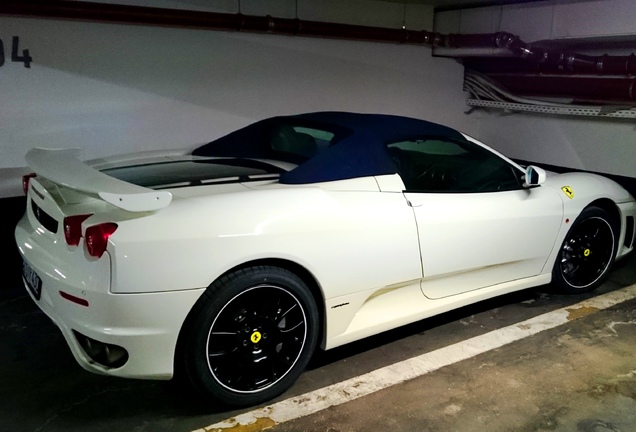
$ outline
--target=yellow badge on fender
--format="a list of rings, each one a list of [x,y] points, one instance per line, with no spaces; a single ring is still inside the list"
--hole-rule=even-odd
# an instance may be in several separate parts
[[[561,188],[562,190],[568,198],[573,199],[574,197],[574,193],[571,187],[569,186],[564,186]]]

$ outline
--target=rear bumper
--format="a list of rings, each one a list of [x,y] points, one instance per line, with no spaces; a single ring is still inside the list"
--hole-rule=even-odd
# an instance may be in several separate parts
[[[58,249],[54,255],[46,251],[46,247],[38,243],[40,234],[32,230],[24,217],[15,229],[15,238],[23,259],[36,273],[42,281],[41,297],[37,301],[28,289],[29,294],[44,313],[49,316],[61,330],[76,360],[83,368],[92,372],[123,377],[149,379],[171,379],[174,369],[174,357],[178,335],[188,313],[205,289],[136,294],[114,294],[109,291],[110,277],[110,259],[107,254],[92,263],[81,257],[61,256]],[[116,368],[109,368],[93,361],[81,347],[73,331],[103,343],[120,346],[128,352],[129,358],[123,366]],[[61,296],[60,292],[85,300],[89,306],[80,305]],[[79,251],[72,251],[68,254],[75,254]]]

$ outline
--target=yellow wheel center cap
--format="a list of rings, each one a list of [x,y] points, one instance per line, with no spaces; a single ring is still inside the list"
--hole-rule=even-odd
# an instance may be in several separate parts
[[[256,344],[257,343],[261,340],[261,336],[262,337],[260,332],[257,331],[253,333],[250,338],[251,341]]]
[[[584,252],[584,256],[586,256],[586,257],[590,255],[591,254],[591,250],[589,249],[585,249]]]

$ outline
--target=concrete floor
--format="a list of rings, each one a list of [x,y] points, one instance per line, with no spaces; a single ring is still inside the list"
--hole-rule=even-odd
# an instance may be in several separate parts
[[[554,329],[406,382],[357,400],[279,425],[269,430],[276,432],[312,431],[329,432],[370,431],[440,431],[537,432],[541,431],[582,432],[636,432],[636,300],[587,317],[578,322]]]
[[[509,431],[636,432],[636,300],[632,300],[566,324],[348,403],[273,427],[272,431],[310,431],[333,432],[358,431]],[[225,411],[168,382],[126,380],[94,375],[76,365],[60,333],[23,292],[19,281],[9,281],[0,294],[0,431],[160,431],[186,432],[209,425],[238,414],[243,411]],[[310,366],[294,387],[279,399],[301,394],[575,303],[583,299],[636,283],[636,256],[632,256],[614,269],[608,282],[593,294],[584,296],[564,296],[553,293],[547,286],[508,295],[423,321],[330,351],[316,353]]]

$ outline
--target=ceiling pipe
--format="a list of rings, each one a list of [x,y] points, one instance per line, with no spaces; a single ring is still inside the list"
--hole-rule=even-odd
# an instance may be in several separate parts
[[[446,36],[446,47],[463,49],[457,57],[467,56],[465,49],[475,49],[492,48],[505,49],[516,58],[503,58],[499,55],[489,55],[482,52],[474,59],[469,58],[465,63],[481,64],[486,68],[495,64],[499,71],[504,68],[514,72],[538,70],[547,70],[557,72],[565,72],[587,74],[616,75],[636,75],[636,55],[633,53],[627,56],[610,56],[606,54],[601,56],[590,56],[569,51],[543,48],[524,42],[516,35],[504,31],[490,34],[451,34]],[[444,52],[446,56],[454,57],[452,50]]]
[[[178,27],[241,32],[266,33],[294,36],[302,36],[421,45],[445,45],[446,37],[437,33],[423,31],[333,23],[274,17],[245,15],[240,13],[232,14],[186,10],[85,2],[56,0],[5,0],[0,3],[0,15],[77,20],[88,21]]]
[[[593,102],[597,103],[602,101],[616,103],[628,103],[632,106],[636,100],[636,78],[622,77],[603,77],[579,76],[573,77],[569,76],[539,75],[489,74],[488,77],[500,84],[511,93],[531,97],[548,97],[552,96],[569,97],[578,101]]]
[[[466,68],[484,73],[514,94],[532,97],[564,97],[583,102],[601,103],[626,103],[633,104],[636,99],[636,55],[620,56],[590,56],[566,51],[541,48],[522,42],[518,36],[503,31],[492,35],[492,47],[506,49],[514,55],[516,59],[489,58],[467,59],[463,62]]]
[[[636,100],[636,76],[627,74],[614,74],[584,73],[579,70],[576,74],[566,70],[553,70],[518,59],[484,58],[477,59],[471,58],[463,61],[466,72],[477,72],[486,76],[503,86],[511,93],[528,96],[545,96],[568,97],[594,102],[603,101],[614,103],[632,101]]]
[[[515,56],[532,63],[545,69],[553,69],[579,73],[616,75],[636,75],[636,55],[633,53],[628,56],[610,56],[606,54],[601,56],[590,56],[572,52],[542,48],[523,42],[518,36],[504,32],[494,33],[494,43],[497,48],[504,48],[510,50]]]

